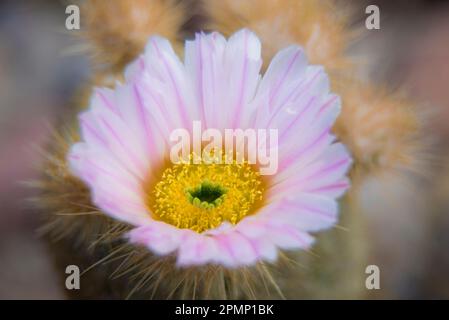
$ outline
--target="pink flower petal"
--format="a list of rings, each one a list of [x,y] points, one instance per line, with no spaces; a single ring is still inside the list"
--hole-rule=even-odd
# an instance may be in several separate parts
[[[163,85],[163,90],[164,94],[161,97],[165,108],[165,112],[173,113],[171,117],[177,117],[176,128],[191,128],[192,124],[192,120],[197,120],[201,119],[198,112],[198,108],[193,99],[192,92],[192,87],[186,73],[185,68],[171,46],[168,40],[157,36],[151,37],[146,47],[144,56],[146,71],[149,76],[158,79]]]
[[[268,92],[270,111],[272,112],[280,108],[290,101],[299,84],[303,82],[305,71],[306,73],[307,61],[303,49],[297,46],[291,46],[282,50],[276,54],[263,77],[257,94]]]
[[[290,225],[296,227],[302,231],[316,231],[328,228],[332,226],[336,223],[338,210],[336,201],[320,195],[310,194],[299,194],[295,196],[290,196],[281,200],[278,209],[278,213],[275,218],[284,221]]]
[[[189,234],[185,235],[185,230],[180,230],[172,226],[162,222],[152,221],[145,225],[131,230],[128,235],[130,242],[147,246],[150,249],[157,254],[164,255],[171,253],[176,250],[177,250],[182,242]],[[186,230],[191,232],[190,230]]]
[[[294,166],[285,169],[285,174],[274,179],[275,183],[269,188],[270,198],[275,197],[282,197],[291,194],[296,194],[300,192],[308,192],[313,193],[315,190],[336,184],[346,175],[352,163],[352,161],[345,147],[340,142],[329,146],[325,152],[317,159],[310,164],[298,171]],[[279,182],[280,178],[288,176],[287,178]]]

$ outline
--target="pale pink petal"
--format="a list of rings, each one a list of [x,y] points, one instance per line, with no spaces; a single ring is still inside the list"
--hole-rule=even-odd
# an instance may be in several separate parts
[[[171,97],[164,97],[164,90],[166,90],[167,85],[161,82],[157,79],[146,74],[143,74],[134,84],[139,94],[141,103],[150,115],[151,121],[155,132],[159,138],[158,139],[166,144],[169,144],[169,138],[173,128],[182,128],[183,126],[176,110],[177,106],[173,102]]]
[[[148,107],[136,83],[130,83],[116,87],[116,100],[123,120],[129,127],[136,139],[140,149],[145,155],[144,159],[147,164],[153,165],[153,167],[158,166],[166,153],[168,149],[167,141],[164,139],[163,132],[159,127],[166,125],[163,123],[158,125]]]
[[[139,224],[147,220],[149,216],[145,205],[143,201],[144,197],[141,187],[141,181],[131,174],[111,157],[105,157],[104,154],[94,151],[84,143],[78,143],[73,145],[69,154],[68,159],[72,171],[79,176],[90,186],[92,194],[92,200],[95,205],[100,208],[106,213],[119,220],[134,224]]]
[[[282,249],[290,250],[297,249],[307,249],[311,246],[314,241],[314,238],[306,232],[299,231],[296,227],[286,224],[278,223],[272,224],[268,236],[272,240],[275,245]]]
[[[228,267],[234,267],[235,265],[235,259],[232,254],[228,245],[227,239],[225,235],[226,234],[218,234],[214,236],[213,235],[212,239],[216,249],[215,255],[212,257],[211,261],[216,264],[221,265]]]
[[[236,226],[236,230],[242,234],[249,238],[255,239],[263,237],[268,231],[268,227],[266,223],[263,219],[260,219],[260,215],[265,211],[263,210],[260,212],[258,212],[257,216],[250,216],[246,217]]]
[[[146,161],[147,157],[141,147],[137,138],[127,127],[121,118],[116,114],[103,108],[96,107],[80,115],[81,135],[88,145],[115,158],[121,165],[133,174],[143,179],[148,167],[149,163]]]
[[[333,198],[338,198],[342,196],[349,188],[350,187],[350,183],[349,178],[345,177],[343,177],[337,181],[328,183],[320,186],[318,187],[308,189],[307,191],[311,193],[315,193],[327,196]]]
[[[334,225],[337,220],[338,207],[336,201],[327,197],[321,195],[309,194],[297,194],[293,197],[291,192],[289,196],[280,200],[276,210],[271,213],[271,218],[286,222],[289,225],[297,227],[300,231],[316,231],[328,228]]]
[[[249,265],[254,264],[258,257],[258,255],[255,249],[250,241],[239,233],[233,231],[233,232],[226,233],[218,235],[215,237],[220,253],[215,257],[218,259],[229,267],[235,267],[243,265]],[[222,260],[222,254],[225,257]]]
[[[221,35],[217,33],[206,35],[203,33],[197,33],[193,41],[186,41],[185,50],[185,66],[193,85],[201,119],[205,127],[218,128],[221,120],[227,111],[225,107],[222,103],[226,100],[228,94],[223,87],[225,80],[224,55],[226,46],[226,39]]]
[[[92,201],[97,207],[102,209],[103,212],[116,219],[134,225],[140,225],[147,222],[151,218],[144,203],[128,195],[121,195],[119,198],[116,193],[109,191],[110,187],[110,182],[101,181],[97,182],[99,186],[92,190]],[[117,191],[124,191],[121,189]]]
[[[293,166],[287,169],[284,175],[289,177],[278,183],[279,179],[275,179],[273,184],[269,189],[270,197],[283,197],[284,195],[295,194],[299,192],[308,192],[313,193],[315,190],[339,183],[348,171],[352,163],[351,157],[345,147],[341,143],[336,143],[329,146],[320,157],[307,166],[303,167],[302,170],[298,170]]]
[[[300,126],[298,132],[305,132],[299,136],[293,128],[284,138],[280,144],[279,149],[279,171],[275,178],[276,183],[289,177],[293,171],[298,171],[317,159],[335,139],[330,132],[332,126],[340,111],[340,107],[339,100],[335,100],[331,105],[325,104],[321,105],[320,110],[314,118],[308,125]]]
[[[126,81],[129,82],[133,82],[137,80],[145,71],[145,59],[144,55],[140,55],[136,60],[131,63],[126,67],[124,72]]]
[[[164,255],[168,254],[178,249],[183,240],[189,236],[189,233],[194,231],[178,229],[168,224],[162,222],[149,220],[147,224],[136,228],[130,231],[128,235],[130,242],[147,246],[150,249],[157,254]]]
[[[255,239],[249,239],[252,243],[254,248],[258,254],[259,255],[259,259],[264,260],[268,262],[274,263],[276,260],[278,256],[278,249],[273,241],[267,237],[264,237],[266,236]]]
[[[296,92],[306,78],[304,77],[307,65],[307,61],[303,49],[297,46],[291,46],[282,50],[275,55],[262,79],[258,90],[258,94],[268,93],[269,107],[271,112],[283,107],[286,103],[290,102]]]
[[[254,98],[260,77],[259,71],[262,65],[261,54],[261,47],[259,39],[249,30],[244,29],[231,36],[228,40],[224,54],[224,61],[223,66],[225,73],[225,81],[222,85],[222,89],[227,94],[227,98],[225,102],[217,101],[217,108],[223,107],[225,111],[225,122],[221,122],[222,126],[217,127],[220,129],[229,128],[241,128],[240,123],[240,118],[247,118],[246,113],[251,112],[247,107],[248,103]]]
[[[217,247],[216,242],[212,237],[196,233],[197,232],[189,232],[185,240],[180,244],[177,261],[177,264],[181,266],[200,265],[210,263],[214,261],[216,256],[221,255]]]
[[[255,216],[250,216],[245,218],[230,231],[227,235],[232,236],[237,235],[237,239],[241,239],[241,236],[251,244],[251,251],[250,256],[255,258],[264,260],[270,262],[274,262],[277,256],[277,248],[270,236],[270,230],[269,221],[264,218],[263,210]],[[268,209],[266,213],[271,212]]]
[[[182,128],[191,129],[192,124],[192,120],[201,120],[198,107],[193,97],[193,88],[188,77],[184,66],[172,48],[168,40],[157,36],[151,37],[145,49],[144,59],[145,71],[147,77],[157,79],[160,84],[162,94],[156,99],[160,99],[165,112],[169,113],[170,117],[176,120],[174,128]]]
[[[254,126],[258,128],[273,128],[279,130],[279,140],[282,144],[289,131],[296,134],[299,132],[307,132],[307,128],[314,119],[322,105],[322,101],[328,97],[329,87],[329,80],[322,68],[308,66],[303,77],[298,77],[297,84],[292,88],[285,88],[289,93],[283,100],[274,107],[268,102],[262,105],[256,111],[256,118]],[[261,99],[261,97],[267,96],[267,90],[258,90],[257,99]]]
[[[185,64],[196,94],[196,99],[200,112],[200,118],[204,119],[205,126],[220,129],[241,127],[243,119],[250,119],[254,108],[248,108],[254,97],[260,77],[259,72],[262,64],[261,57],[261,47],[258,38],[251,32],[247,30],[241,30],[235,34],[227,41],[217,33],[207,34],[197,34],[194,41],[187,41],[185,51]]]

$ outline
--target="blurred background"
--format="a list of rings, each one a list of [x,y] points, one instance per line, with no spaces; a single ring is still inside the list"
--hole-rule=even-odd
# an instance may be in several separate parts
[[[380,1],[339,0],[344,5],[352,5],[355,9],[354,27],[364,28],[365,9],[368,4],[378,4],[381,14],[381,29],[368,31],[358,38],[350,49],[351,55],[363,57],[366,67],[366,76],[380,83],[387,83],[391,86],[405,88],[422,109],[429,129],[429,152],[435,155],[424,175],[410,177],[408,183],[392,181],[386,190],[384,183],[381,189],[375,179],[366,183],[362,197],[369,228],[371,247],[369,263],[379,265],[381,272],[381,289],[372,296],[376,298],[442,298],[449,299],[449,1],[410,0]],[[65,29],[65,2],[51,0],[16,1],[1,0],[0,5],[0,299],[64,299],[64,291],[59,287],[46,247],[39,238],[36,231],[39,225],[39,216],[28,207],[24,199],[34,196],[21,182],[36,179],[42,158],[37,147],[46,145],[50,139],[51,129],[68,111],[68,104],[78,86],[90,76],[87,57],[77,53],[80,45],[70,32]],[[387,200],[381,203],[375,200],[377,193]]]

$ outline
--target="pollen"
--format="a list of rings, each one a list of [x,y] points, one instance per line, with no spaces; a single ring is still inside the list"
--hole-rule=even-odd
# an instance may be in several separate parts
[[[261,176],[257,168],[245,162],[231,161],[193,163],[191,156],[190,161],[174,164],[164,170],[161,179],[157,182],[149,196],[153,200],[148,202],[155,219],[171,224],[181,229],[190,229],[199,233],[218,227],[225,221],[235,225],[243,218],[254,213],[263,200],[264,184]]]

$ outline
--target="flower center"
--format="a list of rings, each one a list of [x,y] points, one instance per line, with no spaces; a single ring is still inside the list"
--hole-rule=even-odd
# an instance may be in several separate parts
[[[187,163],[175,164],[165,170],[160,180],[154,187],[148,203],[155,218],[183,229],[187,228],[200,233],[217,227],[226,221],[236,225],[244,217],[253,213],[261,203],[263,197],[264,185],[259,172],[256,167],[252,166],[245,162],[238,164],[235,160],[231,163],[205,163],[195,164],[191,161]]]
[[[190,203],[198,207],[206,209],[211,209],[216,207],[220,205],[224,198],[226,191],[227,190],[218,184],[214,184],[206,180],[197,187],[186,191],[186,195]]]

